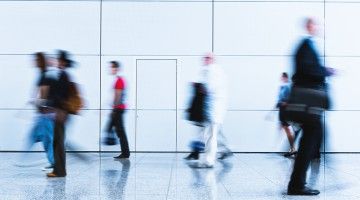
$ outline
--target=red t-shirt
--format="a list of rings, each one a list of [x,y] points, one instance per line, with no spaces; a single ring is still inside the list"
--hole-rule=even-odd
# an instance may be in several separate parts
[[[116,105],[114,105],[114,108],[122,109],[126,109],[126,105],[124,101],[125,97],[125,80],[121,77],[117,77],[117,79],[115,83],[114,88],[116,90],[122,90],[121,95],[121,99],[120,97],[119,102],[116,103]]]

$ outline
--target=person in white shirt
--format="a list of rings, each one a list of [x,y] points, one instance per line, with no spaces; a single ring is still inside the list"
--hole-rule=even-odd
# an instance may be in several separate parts
[[[220,159],[224,159],[232,155],[231,151],[230,151],[225,142],[225,138],[221,131],[221,127],[224,121],[225,116],[227,107],[227,79],[225,74],[221,66],[215,63],[215,59],[213,53],[209,53],[204,56],[204,68],[202,72],[202,78],[201,82],[205,85],[207,98],[207,108],[206,113],[208,121],[205,126],[205,154],[204,158],[201,162],[196,165],[196,167],[205,168],[210,168],[214,166],[216,160],[216,156],[218,149],[218,145],[221,149],[222,147]]]

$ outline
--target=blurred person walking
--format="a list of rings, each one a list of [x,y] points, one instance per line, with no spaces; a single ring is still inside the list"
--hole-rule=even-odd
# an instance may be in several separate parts
[[[280,87],[279,92],[278,100],[276,106],[279,110],[279,119],[281,127],[285,132],[287,136],[290,146],[290,151],[284,154],[285,157],[289,157],[296,154],[297,152],[295,148],[295,138],[290,128],[291,128],[290,124],[286,121],[284,114],[284,110],[286,106],[289,97],[290,91],[290,87],[288,75],[286,72],[283,72],[281,76],[281,82],[282,82]]]
[[[305,25],[308,34],[302,41],[296,51],[295,58],[295,72],[292,78],[293,83],[290,94],[289,100],[286,108],[287,118],[291,121],[299,122],[303,131],[297,156],[295,160],[293,171],[288,186],[287,195],[318,195],[321,191],[309,188],[306,186],[306,173],[313,158],[317,156],[323,136],[323,122],[322,122],[324,110],[329,108],[330,104],[327,94],[326,81],[326,76],[334,75],[334,70],[330,68],[325,67],[321,64],[319,52],[316,47],[315,38],[317,34],[317,25],[314,19],[308,18]]]
[[[204,67],[202,73],[202,83],[204,83],[206,89],[207,99],[206,106],[207,104],[206,114],[208,120],[205,125],[205,156],[204,160],[198,163],[192,167],[201,168],[212,168],[214,165],[216,160],[216,156],[219,148],[220,155],[219,159],[225,159],[233,154],[227,146],[225,138],[222,131],[221,131],[226,112],[227,100],[227,79],[225,73],[220,65],[216,64],[214,56],[211,52],[204,57]]]
[[[126,159],[130,157],[130,153],[129,146],[124,124],[124,115],[126,107],[125,101],[126,91],[126,83],[123,77],[119,75],[120,70],[120,66],[119,62],[115,61],[111,61],[110,63],[111,75],[115,76],[115,83],[113,87],[113,103],[112,107],[113,109],[110,115],[110,119],[106,130],[108,134],[108,139],[112,138],[113,130],[114,129],[117,135],[120,140],[121,154],[113,158],[116,159]],[[116,144],[113,142],[108,140],[112,144]]]
[[[65,69],[72,67],[74,63],[73,61],[69,59],[69,53],[63,50],[59,50],[57,57],[57,65],[60,71],[59,70],[58,78],[56,82],[56,86],[54,88],[51,92],[54,94],[55,98],[53,105],[55,109],[55,116],[54,139],[54,146],[53,144],[54,152],[54,158],[55,162],[53,171],[47,174],[48,177],[64,177],[67,175],[66,170],[66,155],[64,141],[65,143],[65,128],[69,113],[69,112],[73,111],[69,107],[69,101],[71,98],[72,94],[71,94],[73,86],[68,73]]]
[[[56,80],[56,75],[51,71],[53,70],[48,70],[47,64],[47,58],[43,52],[38,52],[34,54],[36,66],[40,70],[40,75],[36,87],[35,96],[31,103],[35,105],[37,109],[37,115],[34,126],[30,133],[27,150],[31,148],[34,144],[38,142],[42,142],[48,161],[50,165],[42,169],[44,170],[48,170],[52,169],[54,165],[53,146],[54,119],[54,109],[52,108],[52,104],[54,96],[48,92],[50,87],[54,87],[54,84]]]

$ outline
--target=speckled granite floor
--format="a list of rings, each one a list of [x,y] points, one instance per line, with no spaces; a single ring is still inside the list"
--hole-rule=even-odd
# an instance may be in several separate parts
[[[113,199],[174,200],[178,199],[189,200],[215,199],[224,200],[231,199],[238,200],[247,200],[256,199],[261,200],[292,199],[327,199],[332,200],[347,199],[360,199],[360,154],[329,154],[322,158],[321,161],[312,163],[308,181],[309,185],[321,190],[321,195],[314,197],[285,196],[286,188],[292,166],[293,160],[284,158],[278,154],[237,154],[225,162],[220,162],[212,169],[191,169],[183,159],[186,154],[162,153],[132,153],[130,160],[118,161],[113,160],[114,153],[84,153],[78,154],[68,153],[67,162],[68,177],[64,178],[49,179],[41,169],[47,165],[44,153],[0,153],[0,200],[14,199],[68,199],[75,200],[82,199],[86,200],[97,199]]]

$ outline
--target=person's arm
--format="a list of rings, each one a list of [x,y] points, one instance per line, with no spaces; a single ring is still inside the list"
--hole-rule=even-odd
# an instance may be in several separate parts
[[[43,85],[39,87],[39,98],[42,99],[47,99],[48,95],[49,87],[48,85]]]
[[[122,93],[122,89],[115,89],[114,92],[114,102],[113,103],[114,107],[117,106],[120,101]]]
[[[50,79],[45,76],[43,76],[40,80],[37,86],[38,86],[37,89],[36,100],[35,104],[38,106],[43,106],[45,102],[46,99],[48,98]]]
[[[327,76],[331,76],[335,73],[334,69],[323,66],[319,61],[316,54],[315,56],[314,54],[314,50],[309,40],[305,40],[302,46],[299,50],[299,56],[299,61],[301,64],[303,73],[315,79],[321,79]]]

